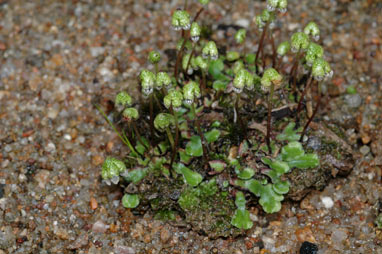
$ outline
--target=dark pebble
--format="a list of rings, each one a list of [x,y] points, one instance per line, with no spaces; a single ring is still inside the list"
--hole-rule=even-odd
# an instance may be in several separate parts
[[[318,251],[318,246],[316,244],[305,241],[301,246],[300,250],[300,254],[316,254]]]

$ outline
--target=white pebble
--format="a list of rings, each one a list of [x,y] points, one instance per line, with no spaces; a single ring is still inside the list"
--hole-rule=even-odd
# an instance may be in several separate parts
[[[324,206],[324,207],[328,209],[333,207],[334,203],[331,197],[330,197],[324,196],[326,197],[321,197],[321,200]]]

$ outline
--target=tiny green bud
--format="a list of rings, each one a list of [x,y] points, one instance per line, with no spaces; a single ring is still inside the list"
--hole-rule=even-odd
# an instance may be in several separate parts
[[[262,31],[265,26],[268,22],[272,25],[275,19],[275,16],[273,12],[270,12],[266,10],[264,10],[261,15],[256,17],[255,22],[256,20],[256,25],[257,25],[260,31]]]
[[[246,30],[244,29],[240,29],[236,32],[235,37],[235,39],[238,44],[240,44],[244,43],[246,36]]]
[[[123,112],[122,114],[124,118],[128,121],[133,120],[135,120],[139,118],[139,114],[136,108],[132,107],[128,108],[126,108]]]
[[[200,92],[200,88],[198,83],[194,81],[190,81],[190,82],[186,84],[183,88],[183,93],[184,103],[188,105],[190,105],[194,102],[194,98],[200,98],[201,94]]]
[[[210,0],[199,0],[199,2],[203,5],[204,5],[208,4]]]
[[[112,181],[113,183],[117,184],[119,180],[119,175],[125,171],[126,171],[126,165],[121,161],[112,157],[107,157],[102,166],[102,168],[101,175],[103,180],[109,185],[110,185]]]
[[[269,88],[273,82],[274,85],[278,85],[280,84],[282,80],[282,76],[273,68],[270,68],[265,71],[261,80],[262,89],[265,91],[269,90]]]
[[[157,115],[154,120],[154,127],[160,131],[165,131],[165,129],[169,127],[169,126],[174,124],[174,119],[173,115],[166,113],[161,113]]]
[[[201,32],[201,29],[197,22],[193,22],[191,25],[190,33],[191,39],[193,42],[197,42],[199,40]]]
[[[159,62],[161,57],[159,52],[155,51],[151,51],[149,54],[148,58],[151,63],[154,64],[155,64]]]
[[[309,44],[309,36],[302,32],[297,32],[293,34],[291,38],[291,46],[292,52],[296,53],[297,52],[300,50],[304,50],[308,48]]]
[[[167,89],[171,87],[171,79],[167,73],[165,72],[158,72],[156,76],[156,80],[155,87],[157,90],[160,90],[164,85],[166,88]]]
[[[212,61],[213,60],[217,60],[218,58],[218,50],[214,41],[209,41],[204,47],[202,50],[202,56],[203,58],[207,58],[210,57]]]
[[[228,51],[226,55],[227,60],[230,61],[234,61],[240,58],[240,54],[236,51]]]
[[[240,60],[239,60],[235,62],[233,66],[233,71],[235,75],[238,74],[241,69],[244,69],[244,65],[242,61]]]
[[[164,97],[164,104],[166,108],[170,108],[171,106],[176,110],[180,108],[182,104],[183,99],[183,95],[180,91],[173,89],[174,90],[170,90],[168,94]]]
[[[281,43],[280,43],[277,49],[277,53],[279,57],[286,55],[288,53],[290,49],[290,45],[289,41],[285,41]]]
[[[305,58],[307,62],[307,63],[310,67],[314,61],[319,58],[322,58],[324,53],[324,52],[323,48],[319,45],[315,43],[311,42],[308,47]]]
[[[121,92],[116,95],[115,102],[116,105],[126,106],[130,106],[132,103],[132,99],[130,95],[126,92],[123,91]]]
[[[203,70],[206,70],[208,67],[208,62],[200,56],[199,56],[195,58],[195,63],[198,67],[199,68]]]
[[[318,25],[314,22],[310,22],[305,26],[304,31],[304,33],[308,35],[311,35],[315,41],[318,41],[320,37],[320,31]]]
[[[185,30],[189,30],[190,28],[190,16],[188,12],[183,10],[176,10],[173,15],[172,18],[172,26],[173,26],[175,30],[181,30],[181,29]]]
[[[268,11],[272,12],[276,10],[274,9],[278,9],[280,12],[285,13],[287,9],[287,0],[267,0],[267,7]]]
[[[326,61],[322,58],[318,58],[313,62],[312,69],[312,74],[315,79],[319,81],[323,80],[325,78],[330,78],[333,76],[333,72],[328,62]]]
[[[142,93],[146,96],[151,94],[153,91],[154,86],[156,78],[155,74],[150,71],[146,70],[143,70],[140,75],[142,89]]]

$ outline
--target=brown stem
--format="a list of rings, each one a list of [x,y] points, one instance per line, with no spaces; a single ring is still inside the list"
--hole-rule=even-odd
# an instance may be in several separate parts
[[[262,32],[261,38],[259,44],[255,59],[256,68],[258,66],[257,64],[260,52],[262,51],[263,47],[264,40],[268,26],[268,22],[267,22]],[[256,71],[258,74],[258,67]]]
[[[268,147],[268,151],[270,155],[272,153],[270,140],[271,134],[271,117],[272,105],[272,101],[274,90],[274,85],[272,81],[271,84],[270,92],[268,96],[268,108],[267,125],[267,129],[266,142]]]
[[[274,38],[272,33],[270,33],[272,48],[273,53],[272,60],[272,67],[275,68],[276,64],[276,59],[277,53],[275,45]]]
[[[236,94],[235,109],[239,123],[240,124],[241,132],[244,133],[244,137],[246,140],[246,129],[242,118],[241,117],[240,113],[239,112],[239,108],[240,94],[238,93]]]
[[[195,52],[195,48],[197,43],[193,43],[193,47],[189,58],[187,63],[186,70],[185,69],[186,73],[188,73],[188,69],[190,65],[191,60]]]
[[[302,107],[303,103],[302,103],[309,86],[310,86],[313,80],[313,78],[311,74],[310,73],[306,86],[305,86],[303,91],[300,97],[297,108],[296,113],[296,124],[297,128],[298,128],[300,117],[299,119],[299,114],[302,109]]]
[[[296,79],[297,73],[296,73],[298,69],[299,61],[301,53],[301,52],[300,48],[299,50],[294,61],[290,74],[290,78],[292,78],[292,91],[295,96],[297,92],[296,83]]]
[[[300,142],[302,142],[307,129],[317,113],[321,103],[321,83],[319,83],[318,86],[318,97],[316,106],[311,117],[310,117],[305,125],[300,138]]]

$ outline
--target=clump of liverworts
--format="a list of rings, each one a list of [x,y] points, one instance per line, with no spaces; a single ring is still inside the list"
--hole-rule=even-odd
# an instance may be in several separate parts
[[[257,48],[253,53],[245,46],[248,34],[244,28],[238,29],[234,37],[237,48],[242,48],[242,52],[234,51],[221,52],[223,45],[204,36],[206,28],[200,20],[210,0],[199,0],[199,10],[193,15],[188,12],[187,0],[185,5],[173,12],[171,22],[174,30],[178,32],[177,54],[173,69],[161,68],[169,64],[160,64],[161,54],[157,51],[150,52],[148,58],[150,68],[141,70],[138,76],[141,88],[141,100],[123,90],[116,95],[115,104],[117,124],[113,123],[99,107],[101,112],[129,150],[129,156],[119,159],[107,157],[102,167],[102,180],[107,184],[119,184],[123,186],[138,185],[148,176],[163,177],[175,182],[183,178],[185,191],[177,199],[180,209],[194,207],[195,197],[201,197],[200,190],[207,186],[215,191],[206,193],[205,197],[210,197],[219,193],[235,204],[236,209],[231,216],[231,224],[240,229],[248,229],[252,227],[248,209],[258,203],[266,213],[275,213],[281,209],[281,203],[291,186],[284,176],[295,169],[308,170],[319,166],[320,160],[316,153],[305,153],[304,144],[307,140],[309,125],[319,110],[322,98],[322,83],[333,75],[330,65],[324,58],[324,49],[319,45],[320,31],[316,23],[310,22],[298,32],[292,34],[289,40],[276,43],[273,32],[277,20],[288,8],[287,0],[267,0],[267,7],[254,20],[259,33]],[[139,205],[143,193],[125,193],[122,200],[123,207],[135,208]],[[266,52],[266,43],[271,43],[272,52]],[[274,117],[283,111],[282,116]],[[311,98],[316,98],[315,104]]]

